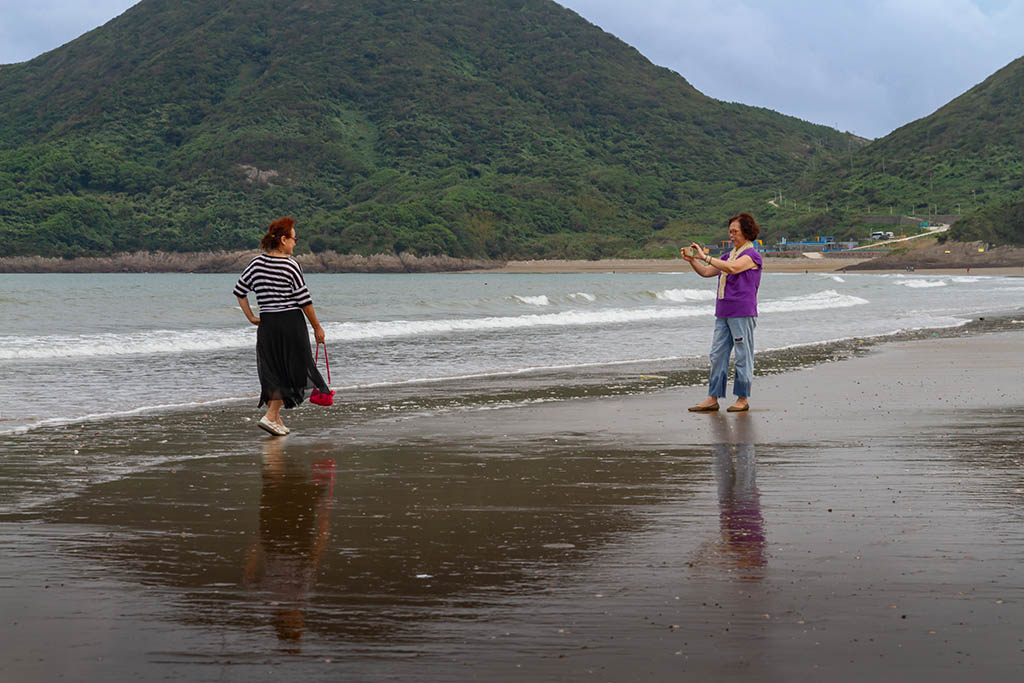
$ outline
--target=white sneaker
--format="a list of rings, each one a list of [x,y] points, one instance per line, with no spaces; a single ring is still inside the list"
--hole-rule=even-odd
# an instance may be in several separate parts
[[[289,430],[282,425],[278,423],[270,421],[265,415],[258,421],[257,426],[275,436],[283,436],[287,434]]]

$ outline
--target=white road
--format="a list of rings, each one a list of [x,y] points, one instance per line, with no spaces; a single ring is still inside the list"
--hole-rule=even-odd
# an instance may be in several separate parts
[[[949,230],[950,224],[938,224],[927,227],[928,232],[918,234],[905,237],[879,241],[853,248],[846,251],[870,249],[878,247],[935,235]]]

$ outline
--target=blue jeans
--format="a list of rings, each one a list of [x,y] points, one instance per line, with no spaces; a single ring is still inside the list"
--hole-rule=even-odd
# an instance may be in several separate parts
[[[711,368],[708,395],[718,398],[726,396],[726,386],[731,352],[735,349],[735,377],[733,386],[735,396],[743,398],[749,397],[754,369],[753,334],[756,324],[756,316],[732,318],[716,318],[713,340],[710,354]]]

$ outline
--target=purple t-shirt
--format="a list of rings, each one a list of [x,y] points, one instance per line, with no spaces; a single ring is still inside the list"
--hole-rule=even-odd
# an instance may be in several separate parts
[[[757,316],[757,293],[761,277],[762,263],[762,257],[755,248],[751,247],[737,255],[737,259],[745,255],[749,256],[758,267],[746,270],[738,274],[729,274],[726,279],[724,297],[716,299],[716,318],[728,318],[752,316]],[[720,258],[728,261],[730,251]]]

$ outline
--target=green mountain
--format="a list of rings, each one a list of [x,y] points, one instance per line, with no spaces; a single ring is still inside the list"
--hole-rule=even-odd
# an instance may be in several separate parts
[[[1024,201],[1017,200],[998,203],[989,204],[972,212],[952,226],[949,235],[954,241],[961,242],[979,241],[997,245],[1024,245]]]
[[[631,255],[690,236],[720,234],[724,217],[742,210],[774,212],[766,202],[778,189],[850,153],[853,137],[770,111],[707,98],[674,72],[653,65],[632,48],[550,0],[145,0],[102,27],[26,63],[0,66],[0,236],[14,254],[71,255],[142,249],[182,251],[251,248],[267,222],[282,213],[297,216],[303,247],[356,253],[395,252],[501,257]]]
[[[929,116],[906,125],[880,139],[837,160],[818,174],[808,174],[786,189],[798,208],[810,206],[817,219],[845,227],[855,226],[861,213],[887,214],[892,206],[893,213],[925,217],[931,214],[963,214],[968,217],[952,226],[950,238],[961,241],[984,240],[1002,244],[1024,244],[1024,224],[1019,218],[1024,212],[1006,207],[1024,200],[1024,77],[1024,58],[1019,58]],[[831,210],[824,214],[826,202]]]

